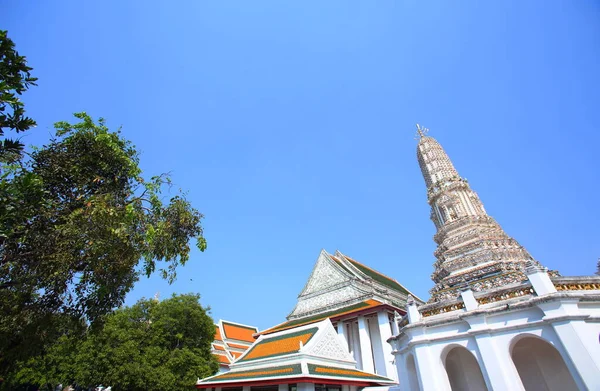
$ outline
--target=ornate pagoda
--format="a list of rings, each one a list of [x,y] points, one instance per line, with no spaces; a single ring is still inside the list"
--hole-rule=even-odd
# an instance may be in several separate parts
[[[599,276],[562,277],[544,268],[516,241],[505,233],[495,220],[487,214],[478,196],[458,174],[447,154],[436,140],[426,135],[426,130],[417,125],[418,135],[417,157],[427,188],[427,199],[431,209],[431,217],[437,229],[434,239],[438,246],[434,254],[436,258],[432,279],[435,284],[428,302],[423,305],[409,298],[406,316],[399,321],[399,332],[388,340],[393,346],[399,384],[393,391],[510,390],[532,391],[600,390],[600,280]]]
[[[417,125],[418,136],[417,159],[427,187],[427,201],[431,208],[430,217],[437,229],[434,240],[438,246],[434,253],[436,260],[431,278],[436,285],[430,290],[431,296],[428,302],[433,302],[456,298],[459,290],[467,281],[475,292],[490,289],[526,279],[523,272],[528,262],[539,265],[526,250],[514,239],[506,234],[497,222],[487,214],[482,202],[464,178],[460,177],[452,162],[440,144],[433,138],[426,135],[428,130]]]

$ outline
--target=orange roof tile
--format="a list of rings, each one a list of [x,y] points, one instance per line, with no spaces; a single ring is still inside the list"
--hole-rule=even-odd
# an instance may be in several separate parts
[[[217,354],[214,356],[216,356],[220,364],[231,364],[231,362],[229,358],[225,355]]]
[[[215,325],[216,330],[215,333],[215,340],[222,341],[222,338],[219,326],[217,325]]]
[[[225,351],[225,348],[219,345],[215,344],[213,344],[213,348],[216,350],[223,351]]]
[[[231,343],[227,343],[226,345],[231,348],[234,348],[246,350],[251,346],[249,345],[244,345]]]
[[[239,352],[235,352],[231,351],[230,353],[233,357],[237,359],[238,358],[244,353]]]
[[[241,360],[244,361],[276,356],[298,352],[300,349],[300,343],[306,344],[318,330],[317,326],[309,329],[295,332],[271,338],[267,338],[255,344]]]
[[[256,328],[244,326],[228,323],[224,321],[222,322],[225,338],[230,339],[234,339],[253,343],[255,340],[252,335],[258,331]]]

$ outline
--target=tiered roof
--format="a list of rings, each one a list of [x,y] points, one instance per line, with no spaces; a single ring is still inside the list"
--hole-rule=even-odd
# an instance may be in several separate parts
[[[345,384],[360,386],[395,384],[394,380],[356,369],[356,363],[331,323],[384,310],[404,314],[405,303],[410,292],[395,280],[337,251],[332,255],[322,250],[308,281],[299,296],[296,306],[285,322],[259,333],[256,329],[248,326],[221,321],[217,328],[213,353],[228,357],[228,371],[199,381],[196,388],[224,387],[302,382]],[[226,354],[216,347],[222,346]]]
[[[260,334],[269,334],[278,331],[286,330],[292,328],[317,322],[329,318],[333,321],[350,314],[357,314],[366,310],[373,310],[376,308],[384,306],[382,302],[372,299],[361,301],[361,302],[312,316],[284,322],[269,329],[260,332]]]
[[[231,363],[241,356],[252,344],[255,340],[253,336],[259,330],[255,327],[227,321],[220,320],[218,324],[215,324],[215,338],[212,344],[212,351],[217,358],[222,369],[227,369]]]
[[[203,379],[196,384],[197,388],[221,387],[230,386],[276,384],[280,382],[326,382],[338,384],[348,384],[360,386],[379,385],[390,385],[395,383],[392,379],[372,374],[355,369],[355,363],[352,357],[343,345],[330,321],[326,319],[320,322],[285,330],[278,331],[268,335],[261,335],[252,347],[245,352],[238,360],[231,364],[229,372],[219,374]]]
[[[347,256],[342,254],[343,257],[349,262],[357,269],[368,278],[372,279],[378,282],[391,289],[407,294],[410,292],[396,280],[381,273],[351,258]],[[335,257],[331,257],[338,262],[340,261]]]
[[[295,309],[287,316],[287,321],[260,333],[266,334],[320,321],[329,317],[333,321],[355,313],[360,314],[380,306],[387,306],[391,312],[405,313],[405,303],[410,292],[396,280],[377,271],[338,251],[332,254],[322,250],[310,276],[299,297]],[[422,301],[416,297],[417,303]]]

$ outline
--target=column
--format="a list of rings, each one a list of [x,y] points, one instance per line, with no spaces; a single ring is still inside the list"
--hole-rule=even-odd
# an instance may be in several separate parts
[[[343,344],[348,352],[350,352],[349,347],[348,337],[346,335],[346,325],[343,321],[339,320],[337,324],[337,329],[338,335]]]
[[[382,338],[379,331],[379,323],[377,317],[368,317],[367,320],[367,324],[369,328],[369,333],[371,340],[373,356],[375,371],[375,373],[383,376],[387,376],[387,369],[385,364],[386,357],[384,356],[383,345],[385,342]]]
[[[438,357],[436,362],[432,356],[429,347],[426,345],[415,347],[414,355],[418,377],[423,391],[451,391],[451,389],[445,369]]]
[[[399,389],[402,391],[414,391],[410,390],[410,386],[406,366],[406,362],[407,352],[402,354],[395,354],[396,368],[397,373],[394,378],[399,384]],[[419,390],[414,390],[417,391]]]
[[[358,328],[357,324],[353,321],[349,322],[352,339],[351,349],[352,349],[354,359],[357,363],[357,369],[363,369],[360,341]]]
[[[468,287],[462,290],[461,291],[461,296],[466,310],[469,311],[477,309],[479,305],[477,301],[474,296],[473,292],[470,287]]]
[[[397,376],[393,363],[394,357],[392,354],[392,345],[386,341],[392,336],[392,331],[390,326],[389,317],[388,313],[384,311],[380,311],[377,315],[378,326],[380,338],[380,341],[382,345],[383,359],[385,363],[385,372],[384,376],[390,377],[395,380],[399,380],[395,377]]]
[[[539,303],[538,307],[542,309],[545,313],[544,320],[550,322],[572,363],[578,373],[581,380],[589,390],[593,390],[600,389],[600,358],[594,349],[598,350],[597,345],[597,334],[593,333],[594,343],[590,343],[591,339],[589,333],[586,338],[585,330],[586,325],[583,319],[587,317],[581,314],[578,307],[578,299],[563,299],[544,303]],[[559,318],[555,321],[552,321],[554,318]],[[574,377],[577,382],[577,376]]]
[[[392,323],[392,335],[396,336],[397,335],[399,334],[399,330],[398,325],[399,322],[402,318],[398,312],[394,312],[394,315]]]
[[[421,316],[420,312],[419,312],[415,301],[412,295],[409,294],[407,297],[407,311],[409,322],[409,323],[413,323],[417,322],[421,320]]]
[[[242,389],[243,387],[242,391],[250,391],[250,386],[243,386]]]
[[[362,370],[371,373],[375,373],[373,360],[372,353],[372,349],[370,337],[367,322],[364,316],[358,316],[358,326],[360,347],[362,363]]]
[[[475,338],[482,360],[482,372],[487,375],[488,387],[493,390],[516,390],[514,391],[524,390],[520,377],[516,369],[512,363],[512,358],[509,353],[508,346],[504,349],[500,349],[490,334],[478,334]]]
[[[538,265],[535,265],[532,261],[528,261],[527,266],[525,270],[527,277],[531,283],[533,288],[538,296],[557,292],[557,291],[548,274],[547,273],[547,269]]]
[[[288,391],[289,389],[287,382],[286,384],[279,384],[278,387],[278,391]]]

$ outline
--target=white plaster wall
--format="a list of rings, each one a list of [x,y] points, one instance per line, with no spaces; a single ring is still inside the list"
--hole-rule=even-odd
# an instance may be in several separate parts
[[[578,306],[582,314],[585,314],[593,316],[600,317],[600,303],[598,302],[586,302],[584,303],[579,303]]]
[[[415,361],[422,390],[426,391],[451,390],[444,366],[445,356],[453,344],[463,346],[476,357],[489,390],[516,390],[523,389],[518,373],[511,357],[511,349],[515,342],[527,335],[537,336],[551,344],[559,353],[580,389],[600,389],[600,323],[581,320],[565,321],[570,331],[568,339],[562,342],[555,328],[561,326],[544,320],[544,312],[536,306],[514,311],[495,314],[484,319],[483,324],[477,325],[477,331],[471,330],[465,321],[459,320],[439,326],[425,327],[409,330],[410,337],[402,340],[395,348],[397,371],[400,381],[400,388],[404,390],[410,389],[410,381],[406,367],[406,357],[410,352],[414,352]],[[586,304],[579,307],[583,310],[573,313],[573,306],[568,310],[570,315],[590,315],[600,313],[600,304]],[[577,368],[571,358],[588,356],[586,367]],[[407,344],[414,345],[408,350]]]

